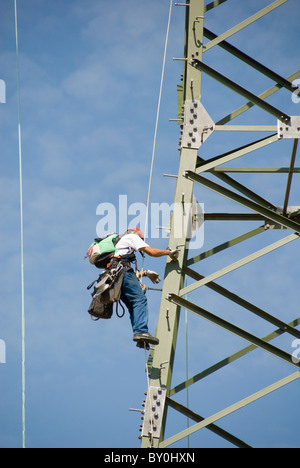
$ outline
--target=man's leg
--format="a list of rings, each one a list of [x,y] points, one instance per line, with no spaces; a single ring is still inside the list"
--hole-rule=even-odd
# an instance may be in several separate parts
[[[133,270],[129,270],[124,276],[121,295],[121,299],[125,304],[129,310],[132,327],[134,334],[143,333],[148,333],[148,308],[147,299]]]
[[[121,299],[125,304],[129,310],[132,327],[134,335],[133,340],[137,342],[137,346],[143,347],[145,343],[150,343],[155,345],[159,344],[159,340],[156,338],[151,336],[148,331],[148,306],[147,299],[133,270],[129,270],[124,276],[121,294]]]

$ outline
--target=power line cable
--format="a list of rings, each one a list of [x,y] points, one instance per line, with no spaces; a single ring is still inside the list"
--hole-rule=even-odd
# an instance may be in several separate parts
[[[146,216],[144,233],[146,239],[147,235],[149,214],[149,209],[152,179],[154,162],[155,156],[157,136],[159,117],[160,113],[161,101],[163,87],[165,71],[165,67],[167,51],[172,13],[173,0],[171,0],[170,5],[168,21],[166,37],[165,44],[162,70],[160,88],[159,94],[157,111],[155,127],[152,155],[150,171],[147,201]]]
[[[25,398],[25,316],[24,283],[24,239],[23,216],[23,191],[22,148],[21,125],[20,98],[20,84],[19,61],[19,52],[18,27],[17,0],[14,0],[15,27],[16,49],[17,75],[17,95],[18,117],[18,137],[19,159],[19,179],[20,201],[20,213],[21,259],[21,310],[22,332],[22,447],[26,448],[26,437]]]

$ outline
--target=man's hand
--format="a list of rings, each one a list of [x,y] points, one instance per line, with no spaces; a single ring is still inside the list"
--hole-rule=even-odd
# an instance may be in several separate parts
[[[158,284],[161,280],[161,279],[158,273],[154,272],[150,270],[146,270],[145,272],[145,276],[149,278],[152,282],[154,284]]]
[[[156,249],[149,246],[139,249],[143,252],[152,257],[156,257],[156,258],[164,256],[170,256],[173,261],[176,261],[178,258],[179,254],[179,250],[172,250],[169,248],[165,249],[167,250]]]
[[[179,256],[179,250],[177,249],[175,250],[170,250],[169,254],[168,254],[172,260],[173,261],[177,261]]]

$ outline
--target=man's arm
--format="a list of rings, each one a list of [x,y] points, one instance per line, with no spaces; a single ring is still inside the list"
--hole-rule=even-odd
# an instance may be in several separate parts
[[[171,256],[172,260],[174,255],[174,252],[178,252],[176,251],[172,251],[169,249],[165,249],[167,250],[153,248],[149,246],[139,249],[148,255],[156,258],[164,256]],[[173,255],[171,255],[170,255],[172,252]]]
[[[153,248],[149,246],[147,247],[141,248],[140,250],[150,256],[156,258],[164,256],[169,255],[170,251],[171,250],[165,250]]]

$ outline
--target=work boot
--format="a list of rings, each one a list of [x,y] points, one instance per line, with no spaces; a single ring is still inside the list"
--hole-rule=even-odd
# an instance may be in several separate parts
[[[143,342],[149,343],[153,345],[157,345],[159,344],[159,340],[155,337],[152,336],[148,333],[138,333],[133,336],[133,341],[136,342],[140,343]]]

